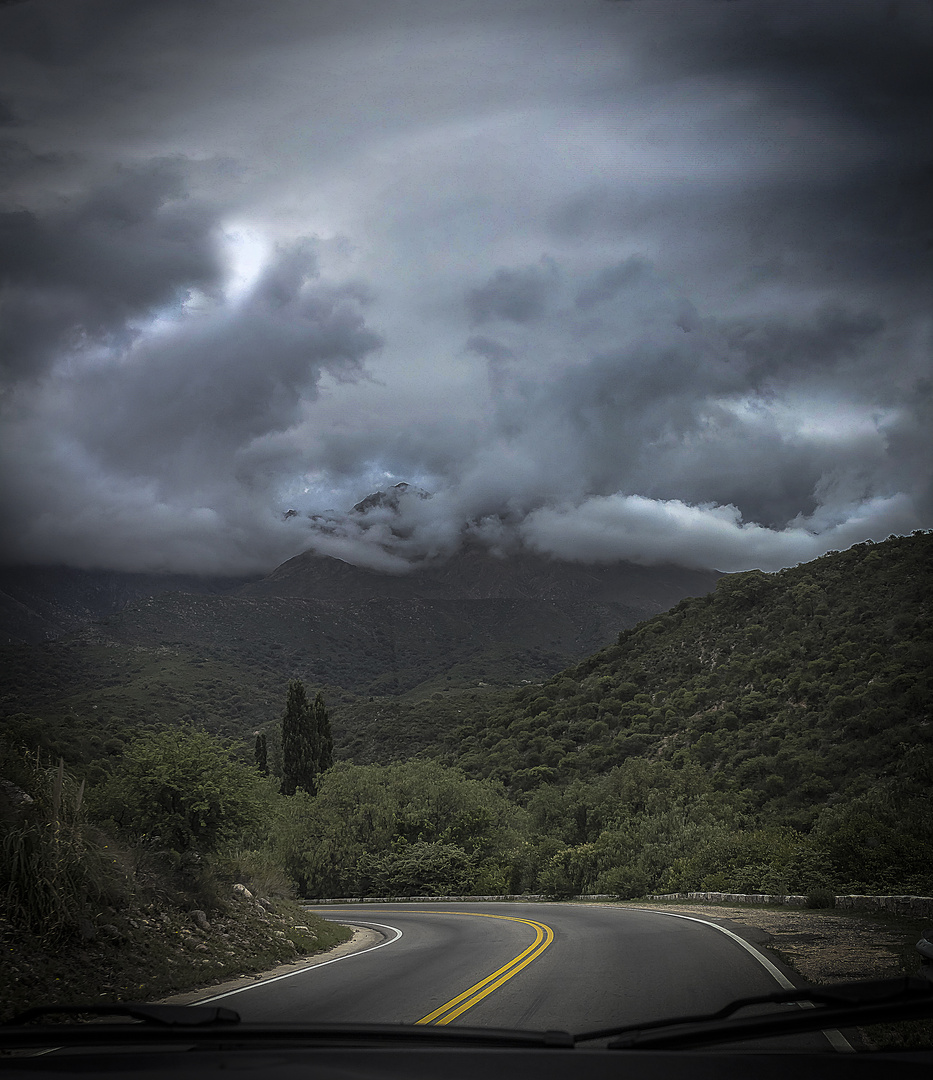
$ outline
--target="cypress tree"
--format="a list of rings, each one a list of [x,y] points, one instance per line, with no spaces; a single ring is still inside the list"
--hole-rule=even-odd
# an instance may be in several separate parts
[[[304,686],[300,680],[291,680],[288,685],[286,706],[282,721],[282,773],[281,794],[292,796],[299,787],[313,793],[316,758],[313,735],[313,725],[310,706]]]
[[[268,766],[267,744],[266,735],[257,731],[254,749],[255,764],[260,774],[267,775],[269,771]]]
[[[328,712],[322,695],[318,691],[312,708],[317,748],[317,772],[324,772],[333,765],[333,740]]]
[[[283,765],[281,794],[292,795],[299,787],[312,794],[316,793],[318,775],[333,765],[333,741],[328,714],[322,694],[317,693],[312,704],[308,699],[304,686],[300,680],[291,680],[288,685],[286,708],[282,721],[282,747]]]

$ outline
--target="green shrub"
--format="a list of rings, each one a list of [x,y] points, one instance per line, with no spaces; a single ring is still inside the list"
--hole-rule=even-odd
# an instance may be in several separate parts
[[[836,898],[834,893],[827,889],[814,889],[807,893],[805,904],[806,908],[821,909],[835,908],[836,903]]]
[[[436,896],[469,895],[473,893],[476,874],[475,862],[461,847],[452,844],[419,842],[408,844],[403,842],[396,845],[391,851],[380,854],[364,853],[356,864],[360,894],[372,896]]]
[[[226,746],[219,740],[201,731],[165,730],[137,737],[126,748],[124,756],[109,782],[101,789],[97,801],[100,815],[113,821],[124,832],[134,838],[150,838],[164,848],[179,852],[216,850],[225,840],[249,841],[263,832],[271,810],[272,792],[269,781],[259,775],[256,769],[232,760]]]
[[[253,849],[236,848],[212,858],[212,866],[217,877],[228,885],[239,883],[246,885],[254,894],[269,898],[293,899],[295,895],[295,883],[288,873],[282,860],[269,848]]]

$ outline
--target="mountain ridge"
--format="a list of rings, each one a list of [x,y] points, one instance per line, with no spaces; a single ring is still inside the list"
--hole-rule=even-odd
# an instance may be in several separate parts
[[[715,571],[699,571],[673,566],[645,566],[623,562],[605,565],[576,563],[523,552],[500,558],[477,546],[466,546],[452,556],[418,565],[405,574],[393,574],[357,566],[308,549],[277,567],[271,574],[238,587],[237,595],[252,597],[273,596],[320,600],[358,600],[379,598],[405,600],[514,598],[558,601],[571,598],[618,603],[653,614],[679,601],[685,595],[697,595],[710,591],[722,575]]]
[[[252,580],[251,576],[226,577],[220,576],[148,572],[131,572],[63,566],[23,565],[0,567],[0,636],[30,642],[53,640],[73,632],[97,619],[116,613],[131,603],[168,592],[182,592],[196,595],[228,592]]]
[[[33,643],[57,639],[139,602],[167,594],[236,596],[246,599],[271,598],[334,602],[517,599],[575,604],[582,602],[619,604],[643,618],[658,613],[688,595],[700,595],[714,588],[720,573],[672,566],[649,567],[628,563],[601,565],[566,562],[524,552],[500,558],[469,544],[450,557],[414,566],[407,574],[395,574],[359,566],[308,549],[276,567],[267,575],[230,577],[95,570],[58,566],[0,567],[0,636]]]

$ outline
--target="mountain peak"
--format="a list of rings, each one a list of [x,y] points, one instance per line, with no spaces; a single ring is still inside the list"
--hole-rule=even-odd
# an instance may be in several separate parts
[[[397,512],[399,508],[399,501],[404,496],[410,494],[422,499],[431,499],[431,493],[402,481],[389,489],[372,493],[353,506],[351,513],[364,514],[375,508],[387,508]]]

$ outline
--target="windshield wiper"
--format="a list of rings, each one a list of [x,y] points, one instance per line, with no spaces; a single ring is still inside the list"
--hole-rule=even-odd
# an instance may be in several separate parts
[[[38,1006],[20,1012],[4,1024],[6,1028],[23,1026],[51,1016],[113,1016],[130,1018],[149,1025],[185,1028],[235,1024],[241,1023],[239,1014],[232,1009],[200,1005],[187,1006],[138,1003],[108,1005],[104,1004]]]
[[[66,1047],[97,1045],[128,1046],[152,1043],[156,1038],[159,1045],[206,1045],[291,1044],[363,1045],[388,1043],[424,1045],[453,1044],[494,1047],[573,1047],[573,1037],[565,1031],[534,1031],[437,1026],[341,1023],[333,1024],[290,1024],[244,1023],[234,1010],[209,1006],[178,1006],[129,1003],[121,1005],[44,1006],[27,1010],[0,1025],[0,1050],[51,1045]],[[142,1023],[70,1023],[38,1024],[34,1022],[54,1015],[128,1018]]]
[[[610,1037],[609,1049],[662,1049],[691,1048],[710,1044],[781,1035],[792,1033],[890,1021],[933,1017],[933,984],[922,977],[906,977],[791,989],[768,994],[737,999],[716,1012],[591,1031],[575,1036],[575,1043]],[[802,1004],[814,1007],[734,1019],[733,1014],[742,1008],[767,1004],[784,1005]]]
[[[571,1047],[597,1039],[610,1039],[608,1049],[678,1049],[809,1031],[898,1020],[933,1017],[933,982],[918,976],[800,988],[737,999],[715,1012],[590,1031],[574,1036],[562,1031],[543,1032],[385,1024],[244,1024],[234,1010],[212,1006],[179,1006],[146,1004],[47,1006],[26,1010],[0,1025],[0,1050],[53,1044],[60,1047],[103,1044],[129,1046],[152,1042],[155,1027],[159,1044],[272,1044],[329,1044],[352,1045],[390,1043],[465,1045],[495,1047]],[[139,1023],[35,1023],[54,1015],[126,1018]],[[750,1017],[736,1017],[732,1014],[748,1006],[800,1005],[805,1007]]]

